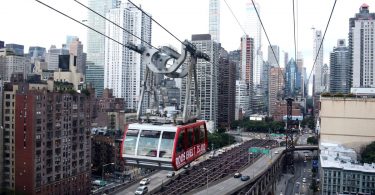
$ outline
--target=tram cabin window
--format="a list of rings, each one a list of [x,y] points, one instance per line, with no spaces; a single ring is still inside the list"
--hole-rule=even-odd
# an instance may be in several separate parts
[[[177,153],[180,153],[184,151],[184,141],[185,129],[182,129],[179,134],[178,139],[176,150]]]
[[[204,125],[201,125],[200,128],[200,142],[203,143],[205,142],[205,130]]]
[[[139,131],[138,129],[128,129],[126,134],[125,143],[123,146],[123,151],[126,153],[124,154],[135,155],[135,150],[138,137]]]
[[[157,155],[157,150],[160,137],[161,133],[160,131],[148,130],[142,130],[140,136],[138,144],[138,148],[137,155],[143,156],[156,157]]]
[[[199,127],[194,127],[194,144],[202,143],[200,140],[199,134],[200,132]]]
[[[187,149],[193,146],[194,143],[193,138],[193,129],[191,128],[187,130],[187,145],[186,149]]]
[[[172,158],[172,153],[174,140],[175,136],[175,132],[168,132],[164,131],[162,134],[162,138],[160,148],[159,157],[162,158]]]

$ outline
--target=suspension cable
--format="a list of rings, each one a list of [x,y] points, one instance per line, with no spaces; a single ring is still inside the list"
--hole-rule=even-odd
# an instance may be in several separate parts
[[[89,7],[85,5],[77,0],[74,0],[74,1],[87,9],[96,14],[102,18],[106,20],[119,28],[123,30],[129,34],[135,37],[141,41],[145,43],[151,47],[152,47],[158,50],[159,49],[155,47],[148,42],[144,40],[136,35],[132,33],[128,30],[122,27],[116,23],[110,20],[97,12]]]
[[[41,4],[45,6],[62,15],[82,25],[86,27],[91,30],[92,30],[113,41],[120,45],[125,46],[123,47],[127,47],[127,45],[120,42],[112,38],[97,30],[85,24],[62,12],[42,2],[38,0],[34,0]]]
[[[238,19],[235,15],[231,8],[227,2],[228,1],[224,0],[225,3],[233,16],[237,22],[237,23],[240,27],[244,33],[246,36],[247,34],[246,32],[240,23]]]
[[[141,8],[134,3],[130,0],[128,0],[131,4],[141,11],[141,12],[147,16],[153,21],[157,24],[168,33],[182,44],[185,45],[185,44],[172,33],[163,26],[149,15]]]
[[[333,14],[333,10],[334,11],[337,0],[335,0],[334,4],[331,11],[329,19],[326,26],[322,40],[320,43],[320,45],[314,61],[313,66],[309,75],[307,82],[309,82],[311,76],[313,72],[314,68],[316,64],[317,59],[319,55],[321,48],[323,44],[324,39],[329,25],[330,23],[331,18]]]

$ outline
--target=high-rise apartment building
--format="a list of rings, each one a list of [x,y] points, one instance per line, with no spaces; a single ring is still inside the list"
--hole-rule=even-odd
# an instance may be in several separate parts
[[[323,87],[323,92],[328,92],[329,90],[329,85],[330,85],[329,83],[330,79],[329,77],[330,73],[329,73],[330,71],[329,66],[326,64],[324,64],[322,68],[322,85],[324,88]]]
[[[286,90],[285,92],[287,96],[291,96],[294,97],[297,87],[296,89],[296,84],[297,78],[296,80],[297,74],[297,66],[294,59],[292,57],[291,59],[288,63],[285,69],[285,76],[286,80],[285,87],[286,85],[285,90]]]
[[[0,49],[0,78],[2,78],[4,82],[9,82],[11,78],[11,74],[16,72],[19,73],[23,73],[24,76],[31,72],[31,65],[30,60],[29,58],[24,56],[16,55],[12,49],[5,48],[1,48],[3,49]]]
[[[241,76],[241,50],[233,50],[235,51],[230,51],[229,53],[229,57],[228,57],[230,61],[234,62],[236,66],[236,80],[240,80]]]
[[[236,96],[235,105],[235,120],[240,120],[244,118],[242,117],[246,117],[250,116],[251,112],[250,111],[250,99],[249,86],[247,82],[243,80],[236,80],[236,93],[235,98]]]
[[[66,46],[70,47],[69,48],[69,53],[75,56],[76,57],[75,61],[76,60],[75,64],[77,67],[77,72],[84,74],[85,74],[86,64],[86,55],[83,51],[83,46],[81,42],[80,40],[79,42],[79,38],[72,38],[72,40],[70,40],[70,44]]]
[[[269,115],[273,115],[271,114],[274,113],[276,109],[278,100],[279,99],[282,97],[282,91],[284,87],[284,72],[282,68],[278,67],[270,67],[269,76],[269,88],[268,92],[269,104],[268,102],[269,110]]]
[[[252,3],[247,3],[246,6],[246,15],[244,24],[246,33],[249,37],[253,38],[253,58],[253,66],[252,79],[254,89],[257,85],[260,85],[260,79],[262,71],[263,63],[263,56],[261,48],[261,25],[256,13],[255,9]],[[258,12],[260,13],[260,8],[259,4],[255,1],[255,6]]]
[[[220,42],[220,0],[209,0],[209,34],[211,34],[212,40],[217,41],[219,44]]]
[[[334,47],[332,52],[330,54],[330,86],[329,91],[332,93],[339,93],[348,94],[350,91],[350,81],[351,77],[350,72],[350,55],[349,50],[345,43],[345,39],[339,39],[337,42],[337,47]]]
[[[220,54],[219,64],[218,71],[218,106],[218,118],[218,122],[220,126],[229,128],[231,123],[235,120],[235,92],[236,82],[235,78],[236,64],[229,60],[229,56],[227,52],[222,48]]]
[[[87,30],[87,61],[90,62],[87,69],[89,69],[88,74],[97,76],[93,77],[86,77],[86,82],[93,84],[96,92],[96,97],[101,97],[104,87],[104,69],[105,63],[104,65],[105,59],[105,37],[91,30]],[[88,0],[88,7],[94,10],[101,15],[104,16],[108,13],[110,9],[115,8],[118,3],[118,0]],[[105,20],[96,14],[88,10],[88,26],[89,26],[104,34],[105,34],[106,30],[106,20]],[[95,67],[89,67],[91,66],[97,66]]]
[[[360,8],[358,13],[356,13],[355,17],[349,19],[349,50],[351,59],[351,63],[352,83],[351,87],[375,87],[375,58],[373,55],[374,51],[375,37],[375,28],[374,24],[375,18],[375,13],[369,13],[369,7],[367,4],[363,4]]]
[[[145,73],[145,66],[142,62],[141,55],[122,46],[106,38],[105,43],[105,50],[104,87],[107,88],[112,89],[114,96],[124,98],[127,109],[137,109],[137,106],[140,95],[140,85]],[[121,3],[118,7],[111,9],[107,14],[107,18],[116,23],[147,42],[151,44],[151,19],[144,14],[130,3]],[[106,24],[106,35],[120,41],[125,43],[129,42],[136,45],[140,44],[144,44],[143,42],[119,28],[108,22]]]
[[[53,44],[48,51],[48,53],[46,55],[46,61],[48,64],[48,70],[53,70],[53,71],[58,69],[59,67],[59,56],[62,55],[69,55],[69,50],[64,47],[66,46],[64,46],[61,48],[56,48],[55,44],[54,46]]]
[[[203,60],[198,60],[196,65],[197,75],[198,89],[200,101],[201,109],[201,119],[214,122],[214,126],[217,126],[218,112],[218,69],[220,50],[220,44],[215,41],[211,40],[211,34],[197,34],[192,36],[192,43],[196,45],[197,49],[207,54],[210,58],[210,62]],[[196,110],[195,106],[195,98],[194,81],[191,86],[191,95],[189,105],[193,105],[188,108],[182,108],[187,110],[194,114]],[[186,95],[186,84],[187,78],[182,79],[181,94],[181,106],[184,103]],[[189,59],[184,62],[188,63]]]
[[[91,114],[92,110],[91,105],[91,89],[86,93],[72,93],[72,85],[60,82],[54,82],[51,80],[47,83],[37,82],[31,83],[17,82],[7,83],[4,92],[4,133],[1,139],[1,143],[4,149],[4,160],[2,170],[3,187],[23,194],[86,194],[90,193],[91,179],[91,140],[90,136]]]
[[[313,50],[314,61],[316,56],[317,56],[314,67],[314,93],[319,93],[324,92],[324,87],[322,79],[323,79],[322,75],[323,59],[323,44],[321,47],[320,52],[319,49],[320,45],[323,40],[323,38],[321,30],[314,30]],[[319,55],[318,53],[319,51]]]
[[[273,46],[268,46],[268,62],[270,66],[274,67],[278,67],[280,62],[280,51],[279,46],[275,45],[271,45]]]
[[[297,92],[296,96],[297,95],[301,97],[304,97],[305,89],[305,80],[307,79],[304,74],[305,74],[304,61],[303,57],[302,52],[298,52],[297,55],[296,63],[297,67],[296,84]]]
[[[246,36],[241,37],[241,50],[240,60],[241,64],[240,69],[240,75],[241,73],[240,80],[246,81],[251,88],[253,83],[254,57],[254,50],[255,52],[254,45],[254,39],[249,37],[249,36],[244,35]]]

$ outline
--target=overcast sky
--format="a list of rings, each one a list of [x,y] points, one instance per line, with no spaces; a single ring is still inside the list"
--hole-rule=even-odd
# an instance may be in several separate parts
[[[29,46],[42,46],[48,48],[53,44],[59,47],[65,42],[66,35],[76,35],[81,39],[86,51],[86,28],[47,8],[33,0],[0,0],[0,7],[0,39],[8,43],[16,43],[26,45],[26,52]],[[182,40],[191,38],[191,34],[208,33],[208,0],[133,0],[136,4],[141,4],[143,9],[150,13],[155,19]],[[292,0],[258,0],[260,7],[260,14],[272,44],[280,46],[280,50],[288,52],[290,57],[294,57],[293,27]],[[312,50],[312,26],[324,32],[334,0],[296,0],[296,5],[298,12],[298,50],[303,52],[305,65],[309,71],[313,63]],[[364,2],[370,6],[370,12],[375,12],[374,1],[365,0],[338,0],[332,19],[325,38],[324,47],[324,62],[329,64],[329,53],[336,44],[338,38],[348,38],[348,19],[358,12],[359,8]],[[240,37],[244,34],[229,11],[225,3],[221,0],[221,38],[222,46],[229,51],[237,49],[240,43]],[[44,2],[80,20],[87,19],[87,10],[71,0],[41,0]],[[154,23],[153,25],[152,44],[156,46],[165,45],[172,45],[180,49],[179,43]],[[226,0],[229,4],[241,23],[245,22],[244,13],[246,4],[252,0]],[[264,59],[267,59],[267,49],[268,43],[263,33],[262,42]],[[80,1],[87,5],[87,0]],[[284,54],[280,51],[282,60]]]

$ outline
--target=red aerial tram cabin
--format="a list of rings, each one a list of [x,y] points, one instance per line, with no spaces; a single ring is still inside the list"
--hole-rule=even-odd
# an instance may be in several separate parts
[[[205,153],[208,147],[207,130],[205,121],[198,121],[193,123],[183,125],[163,124],[158,125],[147,123],[139,123],[129,124],[125,131],[121,150],[121,154],[124,159],[126,164],[130,165],[134,165],[142,167],[153,168],[168,170],[177,170],[188,164]]]

